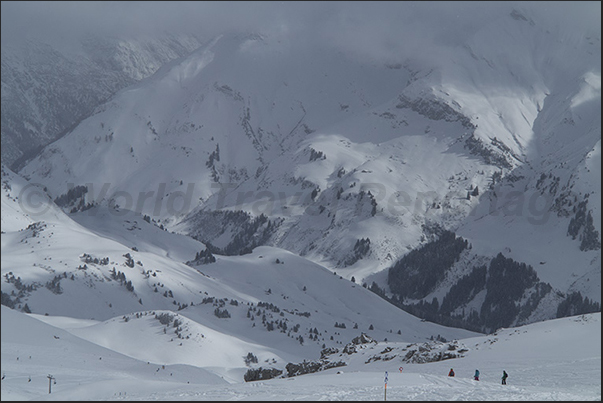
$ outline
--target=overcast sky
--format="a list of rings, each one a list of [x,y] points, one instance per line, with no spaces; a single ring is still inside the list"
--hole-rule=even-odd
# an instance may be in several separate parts
[[[368,2],[346,1],[286,2],[172,1],[94,2],[62,1],[1,1],[2,44],[10,44],[29,36],[43,37],[51,40],[76,40],[86,33],[102,35],[128,35],[151,34],[164,31],[193,33],[205,38],[226,31],[253,31],[261,33],[277,33],[330,42],[336,45],[372,52],[376,54],[399,51],[405,46],[424,47],[436,43],[461,40],[492,19],[515,8],[528,13],[538,23],[560,25],[581,34],[594,32],[600,36],[601,26],[601,2],[564,2],[548,1],[526,2],[496,2],[488,1],[450,2],[404,1]]]

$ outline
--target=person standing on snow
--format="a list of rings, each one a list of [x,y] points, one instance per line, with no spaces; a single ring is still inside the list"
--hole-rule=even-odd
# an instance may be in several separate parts
[[[508,377],[508,375],[505,370],[503,370],[502,383],[504,385],[506,385],[506,380]]]
[[[455,374],[452,368],[451,368],[448,375],[450,377],[454,377],[455,375]]]
[[[478,369],[476,369],[475,372],[474,376],[474,380],[479,381],[479,375],[480,373]]]

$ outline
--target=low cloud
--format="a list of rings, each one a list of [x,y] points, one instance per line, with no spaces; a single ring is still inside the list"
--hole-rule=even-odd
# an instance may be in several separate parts
[[[223,32],[237,31],[287,35],[304,40],[325,42],[344,49],[375,57],[386,58],[410,52],[414,54],[432,51],[461,42],[481,28],[515,8],[523,12],[537,23],[547,27],[557,27],[582,35],[601,35],[601,2],[455,2],[388,2],[262,2],[216,2],[208,1],[198,2],[180,1],[158,2],[64,2],[2,1],[2,44],[13,44],[30,37],[44,38],[49,41],[77,42],[85,34],[121,36],[151,35],[165,32],[190,33],[206,39]]]

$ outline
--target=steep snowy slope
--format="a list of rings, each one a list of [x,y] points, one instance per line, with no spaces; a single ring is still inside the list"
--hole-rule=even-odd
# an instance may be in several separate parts
[[[209,242],[221,234],[208,232],[195,222],[207,220],[206,209],[226,208],[271,216],[292,215],[283,228],[300,225],[300,234],[292,236],[286,229],[277,232],[273,242],[305,254],[321,241],[312,258],[328,260],[330,266],[350,266],[344,262],[357,240],[372,235],[373,245],[392,244],[376,252],[363,268],[369,272],[383,268],[419,241],[430,205],[444,204],[446,209],[435,212],[435,218],[455,223],[470,211],[472,203],[462,200],[468,185],[485,186],[494,168],[476,159],[466,159],[464,148],[449,149],[473,126],[463,115],[438,102],[429,103],[427,113],[397,99],[409,75],[408,70],[361,62],[338,53],[289,47],[273,38],[229,36],[220,37],[179,65],[168,65],[151,79],[123,92],[69,135],[53,145],[21,172],[35,181],[43,182],[55,198],[67,192],[69,183],[89,186],[87,202],[116,202],[160,219],[177,217],[201,203],[200,212],[183,223],[182,231]],[[366,219],[383,212],[384,217],[373,220],[372,228],[383,226],[378,220],[391,222],[384,234],[393,231],[394,236],[382,239],[373,231],[354,230],[349,214],[339,226],[352,231],[341,240],[341,231],[334,231],[324,244],[322,234],[307,234],[315,229],[316,215],[324,213],[325,199],[332,203],[342,195],[352,208],[365,210]],[[399,224],[406,212],[412,228],[400,241]],[[169,200],[175,198],[178,191],[184,200],[170,209]],[[126,190],[129,195],[115,197],[114,192]],[[375,201],[361,196],[371,190]],[[372,203],[382,204],[373,214]],[[315,59],[321,67],[313,67]],[[285,79],[275,79],[280,73]]]
[[[169,61],[186,55],[202,44],[195,36],[165,34],[145,37],[101,37],[87,34],[80,42],[67,45],[51,38],[29,38],[25,40],[3,37],[2,48],[2,116],[1,121],[2,151],[2,162],[9,166],[14,163],[20,164],[45,146],[70,130],[100,104],[104,102],[118,90],[154,73],[160,66]]]
[[[451,338],[466,337],[474,333],[422,321],[386,302],[368,290],[292,253],[274,247],[261,247],[244,256],[217,256],[212,264],[194,256],[207,250],[201,243],[185,236],[168,232],[135,213],[94,207],[77,216],[78,224],[51,202],[44,192],[3,167],[2,304],[26,312],[107,322],[73,332],[94,342],[140,359],[142,355],[127,352],[132,345],[119,340],[121,332],[141,334],[130,343],[156,345],[155,356],[145,353],[145,359],[160,363],[201,365],[226,376],[232,366],[240,378],[245,367],[243,357],[250,351],[275,363],[298,361],[316,355],[323,347],[341,344],[363,330],[380,339],[424,340],[435,335]],[[228,356],[233,365],[221,364],[217,358]],[[32,200],[36,200],[37,211],[27,210]],[[91,232],[83,224],[97,229]]]
[[[364,103],[378,104],[395,96],[396,90],[390,83],[405,81],[404,72],[363,64],[353,64],[342,55],[330,54],[327,50],[299,49],[270,38],[255,36],[229,35],[219,37],[183,61],[165,66],[151,79],[123,91],[65,138],[48,148],[62,154],[69,162],[64,168],[54,167],[48,150],[25,173],[36,170],[35,178],[43,177],[52,182],[48,188],[55,197],[67,191],[65,184],[58,186],[60,171],[70,172],[78,182],[109,183],[108,199],[116,189],[129,188],[132,194],[148,190],[148,181],[167,184],[166,193],[186,189],[186,184],[195,183],[194,200],[217,192],[210,186],[214,177],[223,183],[244,181],[259,175],[258,169],[289,148],[296,149],[300,139],[317,126],[341,119],[354,110],[365,109]],[[94,169],[100,162],[118,167],[114,172]],[[334,98],[355,102],[343,110]],[[377,71],[381,76],[378,82],[362,83],[375,78]],[[329,97],[315,97],[326,91],[335,94]],[[148,160],[165,166],[147,167]],[[144,205],[144,210],[151,212],[153,206]],[[46,167],[34,168],[40,163]],[[337,77],[344,70],[345,76]]]
[[[447,38],[451,45],[427,60],[417,60],[413,54],[401,55],[399,64],[360,58],[324,44],[317,47],[286,35],[222,34],[186,58],[164,66],[153,76],[120,92],[65,137],[49,146],[20,172],[34,182],[42,183],[59,203],[70,211],[89,204],[115,206],[151,216],[159,224],[202,241],[216,255],[239,255],[263,244],[280,247],[305,257],[360,283],[376,281],[387,295],[393,295],[405,304],[442,302],[454,285],[477,268],[472,262],[489,265],[499,253],[520,263],[527,263],[538,277],[514,301],[520,306],[532,305],[527,321],[555,317],[559,301],[551,290],[579,293],[600,302],[600,202],[600,76],[600,35],[573,35],[524,11],[511,10],[493,20],[481,22],[471,35]],[[387,270],[410,252],[436,240],[446,230],[455,231],[471,244],[471,251],[422,295],[401,294],[388,280]],[[483,308],[485,293],[476,293],[454,308],[466,319]]]
[[[156,230],[157,245],[147,249],[141,241],[141,256],[135,256],[139,263],[123,255],[134,254],[135,246],[119,243],[125,239],[116,236],[114,240],[97,235],[73,221],[48,198],[41,188],[33,186],[3,167],[2,228],[2,250],[3,300],[7,295],[21,309],[26,303],[33,312],[60,314],[86,318],[104,318],[138,309],[140,305],[139,299],[145,293],[144,288],[131,293],[125,286],[127,281],[132,281],[139,289],[155,270],[163,267],[176,269],[181,282],[190,275],[188,266],[169,258],[166,251],[161,250],[163,232],[140,218],[140,226],[149,225],[146,231],[153,240],[153,229]],[[181,247],[172,251],[176,257],[183,257],[183,249],[188,247],[188,258],[192,259],[197,251],[204,249],[203,245],[193,240],[179,236],[167,245],[181,243]],[[130,270],[127,280],[114,278],[110,273],[117,267],[122,271]],[[148,273],[142,267],[143,255],[149,256],[154,266]],[[134,221],[127,229],[122,227],[122,232],[131,232],[138,225]],[[166,302],[162,306],[166,308],[171,306]],[[49,305],[48,298],[54,300]],[[131,239],[138,240],[134,234]]]
[[[553,33],[540,27],[526,14],[517,13],[513,14],[515,30],[501,28],[493,31],[526,39],[514,52],[517,56],[513,62],[501,60],[501,49],[489,50],[482,43],[479,52],[485,56],[481,63],[510,64],[511,80],[504,85],[503,97],[508,88],[521,87],[523,95],[520,100],[510,99],[497,105],[498,116],[485,121],[481,114],[476,134],[491,137],[495,133],[524,163],[502,174],[503,178],[481,199],[481,203],[457,232],[472,240],[476,252],[490,254],[505,251],[506,256],[532,265],[542,280],[563,290],[579,292],[600,302],[601,248],[601,201],[600,140],[601,136],[600,37],[581,36],[560,30],[555,40],[550,40]],[[519,62],[529,58],[539,76],[530,79],[519,73],[527,67]],[[481,88],[488,88],[479,81],[495,81],[495,76],[478,76],[474,79]],[[507,130],[494,130],[493,124],[504,124]],[[455,76],[451,73],[448,88],[454,88]],[[487,41],[488,31],[478,40]],[[470,50],[480,45],[477,40]],[[535,27],[536,35],[528,35]],[[509,92],[514,98],[518,92]],[[483,123],[489,124],[483,129]]]

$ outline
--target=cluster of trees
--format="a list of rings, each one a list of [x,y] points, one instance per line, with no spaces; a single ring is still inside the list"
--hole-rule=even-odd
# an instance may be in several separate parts
[[[435,289],[436,285],[442,280],[449,269],[459,258],[462,251],[470,247],[468,242],[461,237],[456,237],[455,233],[444,230],[438,239],[410,252],[393,265],[388,272],[388,284],[392,292],[400,297],[416,299],[423,298]]]
[[[447,326],[459,327],[480,332],[490,332],[502,327],[508,327],[525,323],[544,297],[554,290],[549,284],[541,282],[532,266],[506,258],[501,252],[487,264],[474,267],[471,272],[458,280],[449,290],[440,303],[437,298],[427,301],[426,296],[430,294],[457,260],[464,249],[470,247],[466,241],[448,231],[443,231],[438,239],[429,243],[405,256],[390,268],[388,275],[389,286],[393,293],[392,297],[388,298],[380,287],[373,282],[370,290],[410,313],[416,316]],[[557,312],[557,317],[567,316],[600,311],[600,304],[583,297],[580,293],[573,293],[560,303]],[[480,293],[485,291],[484,298],[479,309],[466,312],[463,307],[467,305]],[[414,303],[406,302],[409,299],[420,300]]]
[[[100,259],[96,257],[92,257],[92,256],[86,253],[82,254],[82,259],[83,257],[85,263],[90,263],[102,265],[108,265],[109,263],[109,259],[110,258],[106,257]]]
[[[278,369],[272,368],[264,368],[260,367],[256,369],[250,369],[244,374],[244,378],[245,382],[249,382],[254,381],[271,379],[281,375],[283,371]]]
[[[192,262],[187,262],[185,263],[189,265],[193,264],[195,265],[206,264],[210,264],[216,262],[216,259],[209,249],[206,249],[196,253],[195,258]]]
[[[286,368],[288,377],[292,377],[294,376],[317,372],[321,370],[323,365],[321,362],[313,361],[304,361],[298,364],[292,363],[288,363],[285,368]]]
[[[496,166],[502,168],[511,169],[512,166],[504,155],[499,153],[488,147],[478,138],[474,135],[470,135],[465,141],[464,147],[468,149],[472,154],[482,157],[483,161],[487,164]]]
[[[125,265],[133,269],[135,263],[130,253],[127,253],[123,255],[126,259]]]
[[[220,308],[216,307],[214,311],[214,315],[219,318],[230,318],[231,316],[227,309],[225,309],[221,310]]]
[[[600,312],[601,308],[600,304],[595,301],[591,301],[588,297],[584,297],[578,292],[573,292],[566,296],[566,297],[559,305],[557,311],[557,318],[578,315],[595,312]]]
[[[267,331],[271,331],[275,330],[275,326],[283,333],[287,332],[288,327],[287,324],[287,320],[275,320],[277,321],[271,320],[269,321],[264,311],[261,318],[262,319],[262,323],[266,328]],[[290,331],[289,334],[290,336]]]
[[[574,211],[575,215],[571,219],[568,226],[567,234],[574,239],[580,235],[580,251],[597,250],[601,250],[601,242],[599,238],[599,232],[594,228],[592,214],[590,210],[587,211],[588,195],[587,193],[584,200],[580,202],[577,206],[574,206]],[[579,231],[583,228],[582,232]]]
[[[215,167],[214,161],[220,161],[220,157],[219,144],[216,144],[216,148],[209,156],[209,158],[206,164],[207,167],[212,170],[212,178],[215,182],[219,182],[219,178],[217,170]]]
[[[343,266],[351,266],[359,260],[363,258],[369,253],[370,249],[370,240],[367,236],[367,238],[362,238],[357,240],[353,248],[352,254],[344,259]]]
[[[47,226],[45,223],[40,221],[41,222],[36,222],[32,223],[27,226],[26,230],[31,231],[31,237],[34,238],[38,236]]]
[[[447,272],[459,258],[461,253],[470,246],[467,241],[449,231],[442,231],[437,239],[428,243],[404,256],[389,269],[388,284],[393,294],[390,299],[374,281],[369,289],[395,305],[416,316],[447,326],[458,327],[480,332],[490,332],[501,327],[507,327],[525,323],[544,297],[553,291],[550,285],[540,281],[535,270],[530,266],[506,257],[500,253],[486,265],[477,266],[455,283],[440,302],[436,297],[429,301],[425,299],[445,277]],[[557,317],[600,311],[600,305],[577,293],[568,296],[558,307]],[[484,298],[479,309],[466,312],[464,308],[480,293],[485,291]],[[407,302],[410,298],[418,302]]]
[[[369,200],[369,201],[371,208],[371,216],[375,216],[377,212],[377,202],[373,194],[369,191],[366,194]],[[360,193],[360,197],[362,200],[364,192],[365,191],[361,191]]]
[[[284,220],[277,218],[270,221],[264,213],[257,216],[253,216],[247,212],[239,210],[235,211],[225,210],[216,210],[212,211],[200,211],[190,219],[191,228],[194,228],[189,235],[203,243],[214,254],[231,256],[251,253],[255,247],[266,244],[272,235]],[[226,246],[220,247],[213,245],[211,240],[219,237],[223,237],[227,234],[230,240]]]
[[[477,127],[472,123],[470,118],[455,110],[444,102],[442,101],[419,98],[412,99],[400,94],[398,98],[399,102],[396,106],[396,108],[401,109],[408,108],[432,120],[444,120],[448,122],[458,122],[467,129],[473,130]]]
[[[257,307],[266,309],[278,314],[278,313],[282,312],[281,311],[279,307],[271,303],[261,301],[257,303]]]
[[[429,302],[422,299],[416,303],[405,303],[403,298],[396,296],[392,298],[391,302],[412,314],[431,321],[447,326],[459,327],[480,332],[490,332],[501,327],[508,327],[528,318],[545,295],[552,291],[552,287],[546,283],[540,282],[535,270],[530,266],[505,257],[500,253],[486,266],[478,266],[455,283],[444,297],[441,305],[436,297]],[[464,306],[474,299],[476,295],[485,290],[485,296],[479,311],[473,310],[467,313],[463,308],[461,313],[454,314],[453,312]],[[529,295],[523,306],[518,303],[526,294]]]
[[[67,274],[65,271],[63,275],[56,275],[52,280],[48,281],[45,285],[47,289],[48,289],[55,294],[62,294],[62,289],[60,283],[60,281],[64,278],[66,278]]]
[[[159,228],[163,230],[167,230],[164,226],[163,224],[159,224],[153,219],[149,216],[145,214],[143,217],[143,220],[150,224],[152,223],[154,225],[159,227]]]
[[[487,267],[483,264],[482,266],[474,267],[470,273],[464,276],[455,283],[444,297],[439,311],[443,314],[449,314],[458,307],[468,303],[481,291],[485,288],[486,282]]]
[[[23,283],[21,279],[21,277],[15,277],[13,273],[9,272],[4,275],[6,283],[11,284],[13,284],[16,289],[20,291],[24,291],[27,292],[35,290],[37,288],[33,285],[28,285]]]
[[[251,352],[249,352],[246,357],[244,357],[245,364],[249,366],[250,364],[254,363],[258,363],[258,358]]]
[[[526,291],[535,286],[540,281],[534,269],[524,263],[517,262],[510,258],[505,258],[500,252],[490,263],[486,285],[487,292],[480,311],[480,318],[486,331],[492,331],[498,328],[511,326],[517,317],[521,309],[519,302]]]
[[[15,302],[14,302],[9,294],[2,291],[0,293],[1,296],[0,301],[1,305],[7,306],[7,307],[11,308],[11,309],[15,307]]]
[[[10,294],[2,292],[1,297],[1,304],[13,308],[17,307],[21,309],[21,299],[39,287],[36,283],[28,284],[22,283],[21,277],[15,277],[12,271],[4,274],[5,282],[14,286],[17,291],[12,290]],[[64,272],[64,276],[66,276],[66,272]]]
[[[310,312],[295,312],[295,314],[299,316],[303,316],[307,318],[308,318],[312,315],[311,314]]]
[[[152,315],[154,314],[155,319],[165,326],[162,333],[167,334],[168,327],[169,327],[171,323],[174,330],[174,334],[180,339],[189,339],[191,335],[184,335],[183,322],[176,317],[179,315],[175,315],[168,313],[155,314],[154,312],[149,313]],[[139,318],[139,313],[137,313],[135,318]],[[147,312],[143,313],[146,317]],[[202,333],[200,337],[204,337]],[[140,316],[144,316],[141,313]]]
[[[88,193],[88,187],[86,186],[78,185],[68,190],[66,194],[64,194],[54,199],[54,203],[58,206],[63,208],[66,207],[73,206],[71,212],[82,211],[93,206],[90,203],[86,204],[85,201],[85,194]]]
[[[180,340],[181,339],[188,339],[191,337],[188,335],[185,336],[183,333],[183,328],[181,325],[184,323],[178,319],[175,319],[173,323],[173,328],[175,328],[174,332]]]
[[[174,320],[174,315],[173,315],[169,313],[162,313],[158,315],[156,313],[155,315],[155,319],[156,319],[162,324],[167,326],[168,325]]]
[[[126,289],[131,292],[135,291],[134,290],[134,286],[132,284],[131,280],[127,280],[126,277],[125,273],[116,270],[114,266],[110,271],[110,276],[113,280],[120,281],[120,285],[125,285]]]
[[[367,212],[372,216],[375,216],[377,212],[377,202],[373,194],[369,191],[367,192],[362,190],[357,193],[349,193],[345,196],[343,198],[344,201],[350,201],[355,204],[353,205],[354,210],[353,215],[356,217],[365,217]],[[344,190],[340,187],[336,193],[336,197],[339,201]],[[356,181],[351,183],[350,187],[356,187]]]
[[[325,360],[317,361],[304,361],[298,364],[292,363],[288,363],[285,368],[287,372],[287,376],[290,377],[316,372],[332,368],[346,366],[347,364],[343,361],[330,362]]]
[[[311,148],[310,149],[310,161],[314,161],[319,159],[323,160],[326,159],[326,155],[321,151],[316,151],[315,149]]]
[[[315,327],[314,329],[310,328],[309,332],[309,336],[310,340],[319,341],[317,337],[322,336],[322,333],[319,333],[317,328]]]
[[[252,217],[248,213],[241,211],[235,212],[224,212],[224,225],[235,224],[236,232],[229,244],[222,248],[215,246],[209,241],[202,241],[206,246],[209,251],[219,255],[233,256],[234,255],[242,255],[251,253],[255,247],[265,244],[276,229],[279,223],[269,220],[267,216],[262,214],[256,217]]]
[[[281,317],[285,316],[284,312],[280,310],[277,306],[271,303],[263,302],[259,302],[256,307],[252,302],[249,307],[246,315],[253,323],[252,327],[255,327],[255,318],[261,318],[261,322],[267,331],[271,331],[278,330],[282,333],[287,333],[287,337],[293,337],[301,343],[302,345],[304,341],[303,336],[299,335],[294,337],[291,333],[298,333],[300,329],[300,324],[288,325],[289,319],[274,319],[273,313],[277,314]],[[318,341],[318,329],[309,329],[310,339]],[[302,316],[310,317],[309,312],[307,315],[303,314]],[[293,312],[286,311],[291,314],[293,314]]]
[[[280,329],[281,333],[286,333],[288,329],[287,322],[287,320],[285,320],[267,321],[264,314],[262,317],[262,322],[265,326],[267,330],[268,331],[272,331],[276,329]]]
[[[430,340],[434,340],[445,343],[447,342],[447,340],[439,334],[434,338],[433,334],[431,337],[430,335]]]

